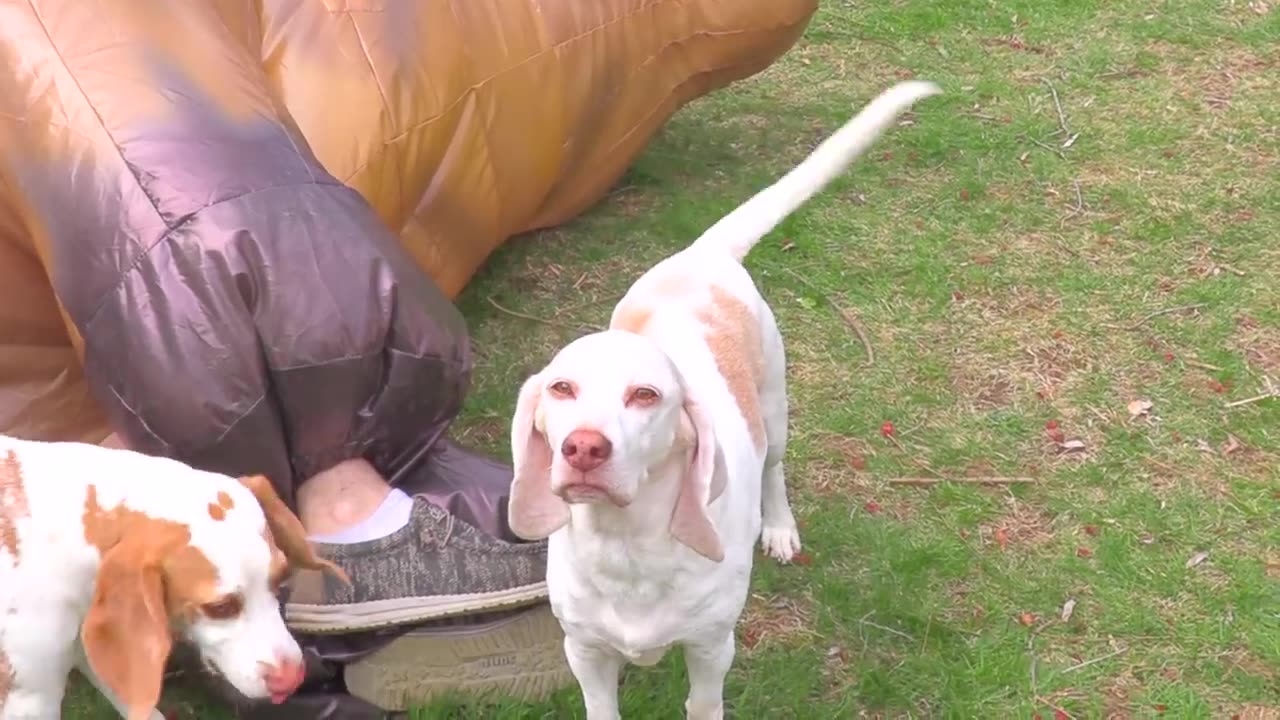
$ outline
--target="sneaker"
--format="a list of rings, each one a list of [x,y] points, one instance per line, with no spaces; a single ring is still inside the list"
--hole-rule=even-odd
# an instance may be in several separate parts
[[[351,695],[389,711],[405,711],[430,705],[439,700],[465,701],[468,705],[507,701],[542,702],[554,692],[577,685],[563,652],[564,632],[546,602],[529,608],[467,617],[467,624],[432,623],[433,627],[415,627],[375,652],[344,666],[345,684]]]
[[[408,525],[388,536],[367,542],[348,544],[315,544],[316,553],[341,567],[351,579],[350,585],[318,571],[299,569],[291,580],[285,606],[285,622],[296,632],[315,634],[350,633],[533,604],[547,599],[546,576],[546,542],[513,544],[493,538],[421,497],[415,497]]]

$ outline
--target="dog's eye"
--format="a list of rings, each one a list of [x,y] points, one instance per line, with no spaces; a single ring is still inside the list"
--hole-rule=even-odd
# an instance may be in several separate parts
[[[243,604],[241,597],[237,594],[232,594],[201,606],[201,612],[208,618],[216,620],[225,620],[234,618],[241,613]]]
[[[575,395],[573,384],[564,380],[560,380],[551,384],[548,389],[554,396],[562,398],[571,398]]]
[[[659,400],[659,395],[657,391],[649,387],[638,387],[633,390],[630,397],[630,401],[642,405],[651,405]]]

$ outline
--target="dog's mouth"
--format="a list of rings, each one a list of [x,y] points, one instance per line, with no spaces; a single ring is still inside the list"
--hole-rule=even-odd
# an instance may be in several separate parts
[[[625,507],[629,502],[594,483],[582,482],[572,482],[563,486],[558,494],[569,504],[600,504],[607,503],[617,507]]]

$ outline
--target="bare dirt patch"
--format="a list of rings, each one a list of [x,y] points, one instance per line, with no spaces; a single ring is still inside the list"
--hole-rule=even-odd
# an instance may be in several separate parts
[[[1002,549],[1013,547],[1034,548],[1048,544],[1055,539],[1054,518],[1043,511],[1026,502],[1010,497],[1006,499],[1008,509],[1003,515],[992,521],[980,525],[979,539],[982,544],[988,546],[996,546]]]
[[[1236,330],[1230,341],[1232,349],[1240,353],[1251,366],[1265,373],[1272,373],[1280,371],[1280,328],[1262,323],[1246,313],[1236,318]]]

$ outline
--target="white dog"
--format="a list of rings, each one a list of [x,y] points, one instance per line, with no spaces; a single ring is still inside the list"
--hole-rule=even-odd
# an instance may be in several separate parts
[[[513,531],[529,540],[549,537],[548,578],[551,607],[564,628],[566,657],[580,685],[589,720],[618,719],[618,679],[623,664],[654,665],[673,644],[683,645],[690,681],[686,710],[690,719],[723,718],[723,683],[735,654],[734,628],[746,601],[757,537],[768,554],[785,563],[802,547],[787,495],[783,468],[788,412],[783,343],[773,313],[741,263],[755,243],[842,172],[913,102],[940,91],[930,82],[904,82],[883,93],[787,175],[715,224],[688,248],[660,262],[636,282],[614,310],[609,330],[582,337],[563,348],[546,368],[523,383],[512,425],[514,477],[508,513]]]

